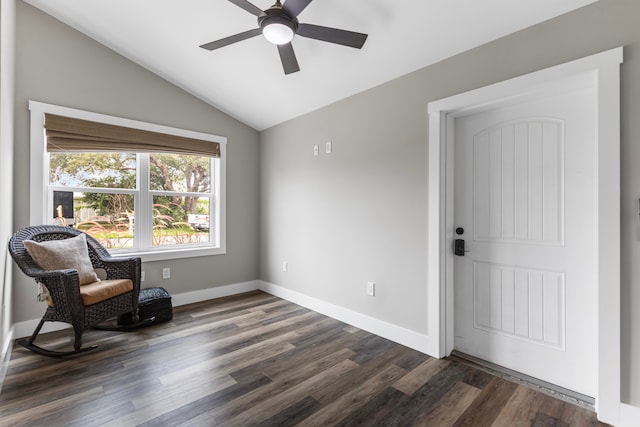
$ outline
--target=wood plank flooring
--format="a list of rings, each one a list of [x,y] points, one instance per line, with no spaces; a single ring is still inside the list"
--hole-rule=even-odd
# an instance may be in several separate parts
[[[67,359],[48,358],[34,354],[15,344],[0,397],[0,426],[403,426],[575,426],[600,425],[592,412],[482,371],[456,360],[438,360],[273,296],[257,291],[176,308],[173,321],[124,333],[93,330],[84,333],[85,345],[98,344],[97,350]],[[44,346],[71,347],[71,329],[40,336],[36,342]]]

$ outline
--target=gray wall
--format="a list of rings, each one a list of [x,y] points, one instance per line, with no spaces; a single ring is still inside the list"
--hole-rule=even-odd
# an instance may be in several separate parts
[[[622,263],[623,399],[640,406],[640,221],[638,217],[638,198],[640,194],[640,57],[640,2],[636,0],[602,0],[589,6],[482,46],[265,131],[261,134],[261,204],[260,279],[426,334],[426,277],[427,159],[428,133],[426,108],[428,102],[619,46],[624,46],[625,61],[622,67],[622,177]],[[334,153],[313,157],[312,146],[333,140]],[[374,298],[365,296],[365,281],[376,281],[378,295]],[[289,272],[283,272],[281,266],[284,260],[289,261]]]
[[[15,0],[5,0],[0,3],[0,206],[5,207],[12,205],[13,184],[13,172],[14,108],[14,87],[15,75],[13,66],[15,55]],[[8,253],[6,243],[13,232],[12,223],[13,212],[9,209],[3,208],[0,212],[0,261],[0,364],[9,345],[8,341],[12,315],[12,304],[10,304],[12,292],[12,272],[10,256]],[[3,367],[0,367],[0,380],[2,377]]]
[[[35,100],[85,110],[224,136],[228,138],[227,183],[227,255],[145,263],[143,267],[147,274],[146,287],[158,283],[174,294],[253,280],[257,277],[258,253],[258,201],[259,136],[258,132],[204,103],[162,79],[22,1],[17,2],[17,23],[15,165],[14,229],[28,225],[29,211],[29,121],[28,100]],[[14,322],[36,319],[42,316],[43,307],[35,302],[35,289],[32,280],[16,270],[14,293]],[[162,267],[171,267],[171,280],[160,280]]]
[[[622,72],[622,188],[623,396],[630,402],[640,406],[640,265],[640,223],[636,206],[640,191],[640,147],[636,142],[640,134],[640,76],[640,28],[637,24],[640,8],[638,0],[602,0],[590,6],[462,54],[263,132],[261,135],[97,43],[20,1],[17,5],[17,45],[15,98],[14,229],[28,224],[29,136],[27,103],[29,99],[210,133],[228,136],[228,255],[144,264],[150,282],[159,276],[160,267],[172,267],[172,279],[160,282],[173,294],[251,280],[256,277],[418,332],[426,332],[426,320],[427,112],[427,102],[622,45],[626,47]],[[42,306],[34,302],[34,283],[18,272],[14,274],[14,322],[40,318]],[[334,153],[313,157],[312,146],[333,140]],[[0,110],[0,143],[7,144],[6,116]],[[377,297],[365,297],[365,282],[376,281]],[[289,272],[281,272],[282,260],[289,262]],[[0,188],[4,197],[11,191],[4,182]]]

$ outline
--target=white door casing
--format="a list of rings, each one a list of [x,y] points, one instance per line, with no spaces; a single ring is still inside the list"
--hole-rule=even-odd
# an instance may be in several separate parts
[[[555,93],[547,97],[455,118],[454,224],[465,232],[455,237],[465,241],[469,252],[454,259],[454,345],[457,350],[593,398],[596,392],[596,343],[595,232],[596,222],[595,95],[592,78],[584,79],[585,88],[569,88],[569,93]]]
[[[620,402],[620,123],[620,65],[623,60],[623,49],[620,47],[471,91],[429,103],[428,225],[427,294],[428,318],[426,346],[430,355],[443,358],[454,349],[454,296],[454,257],[452,249],[455,226],[453,220],[454,171],[453,158],[455,118],[502,105],[518,103],[530,98],[553,93],[582,78],[592,78],[597,95],[596,118],[596,152],[597,164],[595,285],[597,294],[597,385],[595,404],[599,420],[617,425],[626,406]]]

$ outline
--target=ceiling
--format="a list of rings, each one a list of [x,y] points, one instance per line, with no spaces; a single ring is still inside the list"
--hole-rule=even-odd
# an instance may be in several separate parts
[[[293,74],[284,75],[276,47],[259,36],[213,51],[202,50],[199,45],[257,27],[256,17],[226,0],[24,0],[219,109],[258,130],[262,130],[506,35],[596,1],[590,0],[314,0],[298,17],[300,22],[339,28],[369,34],[364,47],[360,50],[301,37],[294,38],[293,44],[301,71]],[[264,10],[273,4],[275,0],[251,0],[253,4]]]

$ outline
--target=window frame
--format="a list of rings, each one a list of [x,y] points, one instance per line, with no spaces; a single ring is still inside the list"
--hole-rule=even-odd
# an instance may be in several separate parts
[[[30,214],[29,221],[31,225],[50,223],[50,198],[52,194],[48,180],[49,154],[46,150],[46,141],[44,125],[44,113],[61,115],[81,119],[179,136],[220,143],[220,157],[212,159],[211,175],[213,179],[211,193],[206,193],[210,200],[210,216],[213,220],[209,244],[200,244],[196,246],[163,246],[144,248],[109,250],[113,257],[140,256],[143,261],[152,261],[225,254],[226,250],[226,150],[227,138],[220,136],[96,113],[34,101],[29,101],[30,119]],[[151,200],[156,192],[149,188],[142,190],[142,183],[149,179],[140,179],[142,174],[148,173],[148,166],[137,171],[138,176],[136,190],[140,204]],[[140,210],[136,220],[146,213],[147,207]],[[142,232],[147,234],[150,229]],[[137,160],[138,166],[141,160]]]

